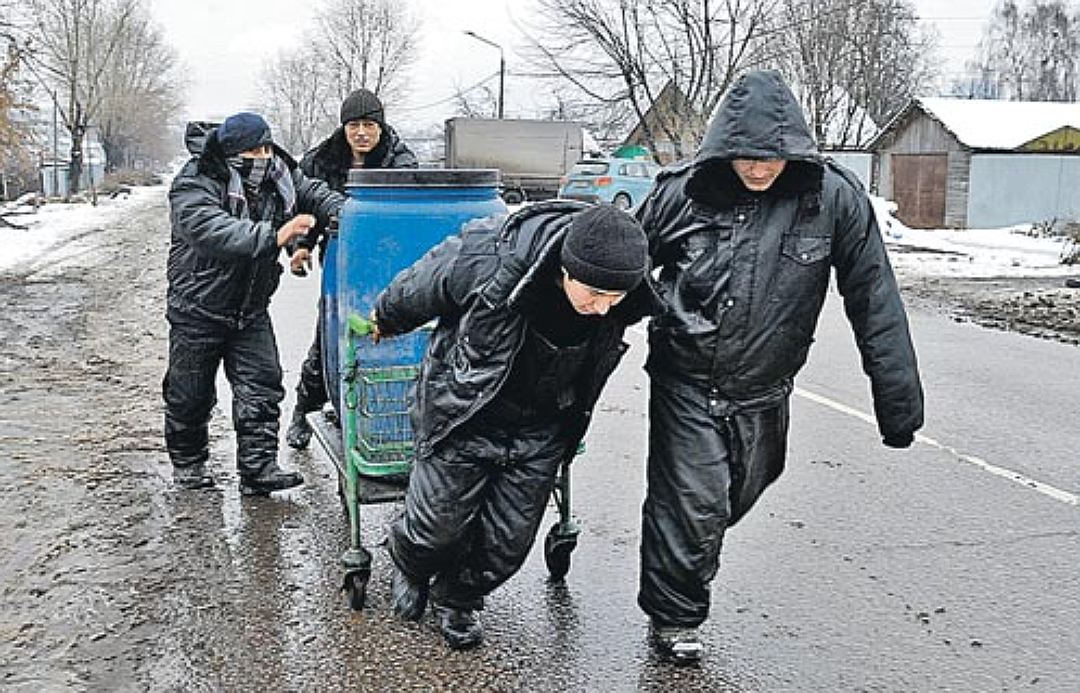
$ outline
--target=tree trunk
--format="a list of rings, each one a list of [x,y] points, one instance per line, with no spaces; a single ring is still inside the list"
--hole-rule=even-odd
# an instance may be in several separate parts
[[[81,181],[83,156],[82,145],[82,137],[80,132],[76,128],[76,132],[72,132],[72,142],[70,152],[70,161],[68,169],[68,197],[78,193]]]

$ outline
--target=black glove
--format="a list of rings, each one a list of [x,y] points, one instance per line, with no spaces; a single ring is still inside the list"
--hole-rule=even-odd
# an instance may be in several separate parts
[[[895,433],[884,436],[883,441],[884,445],[893,448],[907,448],[912,444],[914,436],[912,432],[903,432],[899,433]]]

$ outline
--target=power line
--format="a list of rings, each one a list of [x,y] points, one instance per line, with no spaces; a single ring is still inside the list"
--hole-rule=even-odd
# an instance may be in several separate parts
[[[406,108],[400,108],[394,110],[398,112],[414,112],[424,110],[450,102],[462,95],[482,86],[499,76],[499,72],[496,72],[491,75],[478,82],[463,89],[452,95],[428,104]]]

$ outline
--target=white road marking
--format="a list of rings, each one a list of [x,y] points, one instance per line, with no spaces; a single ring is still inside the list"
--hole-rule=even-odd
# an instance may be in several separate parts
[[[1080,496],[1057,488],[1049,484],[1041,482],[1009,469],[992,464],[979,457],[963,453],[954,448],[922,434],[915,434],[915,441],[936,448],[953,456],[959,460],[973,465],[989,473],[1009,480],[1059,501],[1071,505],[1080,505]],[[862,420],[876,427],[876,418],[870,415],[797,386],[794,391],[796,395],[831,408],[840,412]]]
[[[915,441],[938,449],[964,462],[979,468],[986,472],[1006,479],[1059,501],[1074,506],[1080,505],[1080,496],[1057,488],[1049,484],[1041,482],[1009,469],[992,464],[977,456],[966,454],[954,448],[922,434],[915,434]],[[856,418],[876,427],[876,417],[802,388],[796,387],[794,391],[796,395]],[[646,336],[646,329],[641,323],[629,328],[636,333]]]

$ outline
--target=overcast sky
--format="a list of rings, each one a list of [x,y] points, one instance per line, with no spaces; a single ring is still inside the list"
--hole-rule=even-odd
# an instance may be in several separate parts
[[[186,67],[188,107],[182,118],[218,118],[255,105],[261,68],[281,48],[301,46],[304,32],[313,25],[313,2],[290,0],[150,0],[152,11]],[[536,104],[532,84],[513,75],[524,67],[519,52],[526,42],[514,23],[529,22],[532,0],[413,0],[413,6],[421,8],[423,25],[419,57],[411,73],[413,86],[405,101],[387,113],[388,121],[408,130],[439,123],[453,114],[452,96],[457,90],[477,83],[498,72],[499,51],[463,34],[467,29],[504,46],[507,64],[505,116],[528,116]],[[998,0],[914,0],[922,18],[940,30],[942,53],[949,61],[946,71],[957,72],[971,53],[984,23]]]

